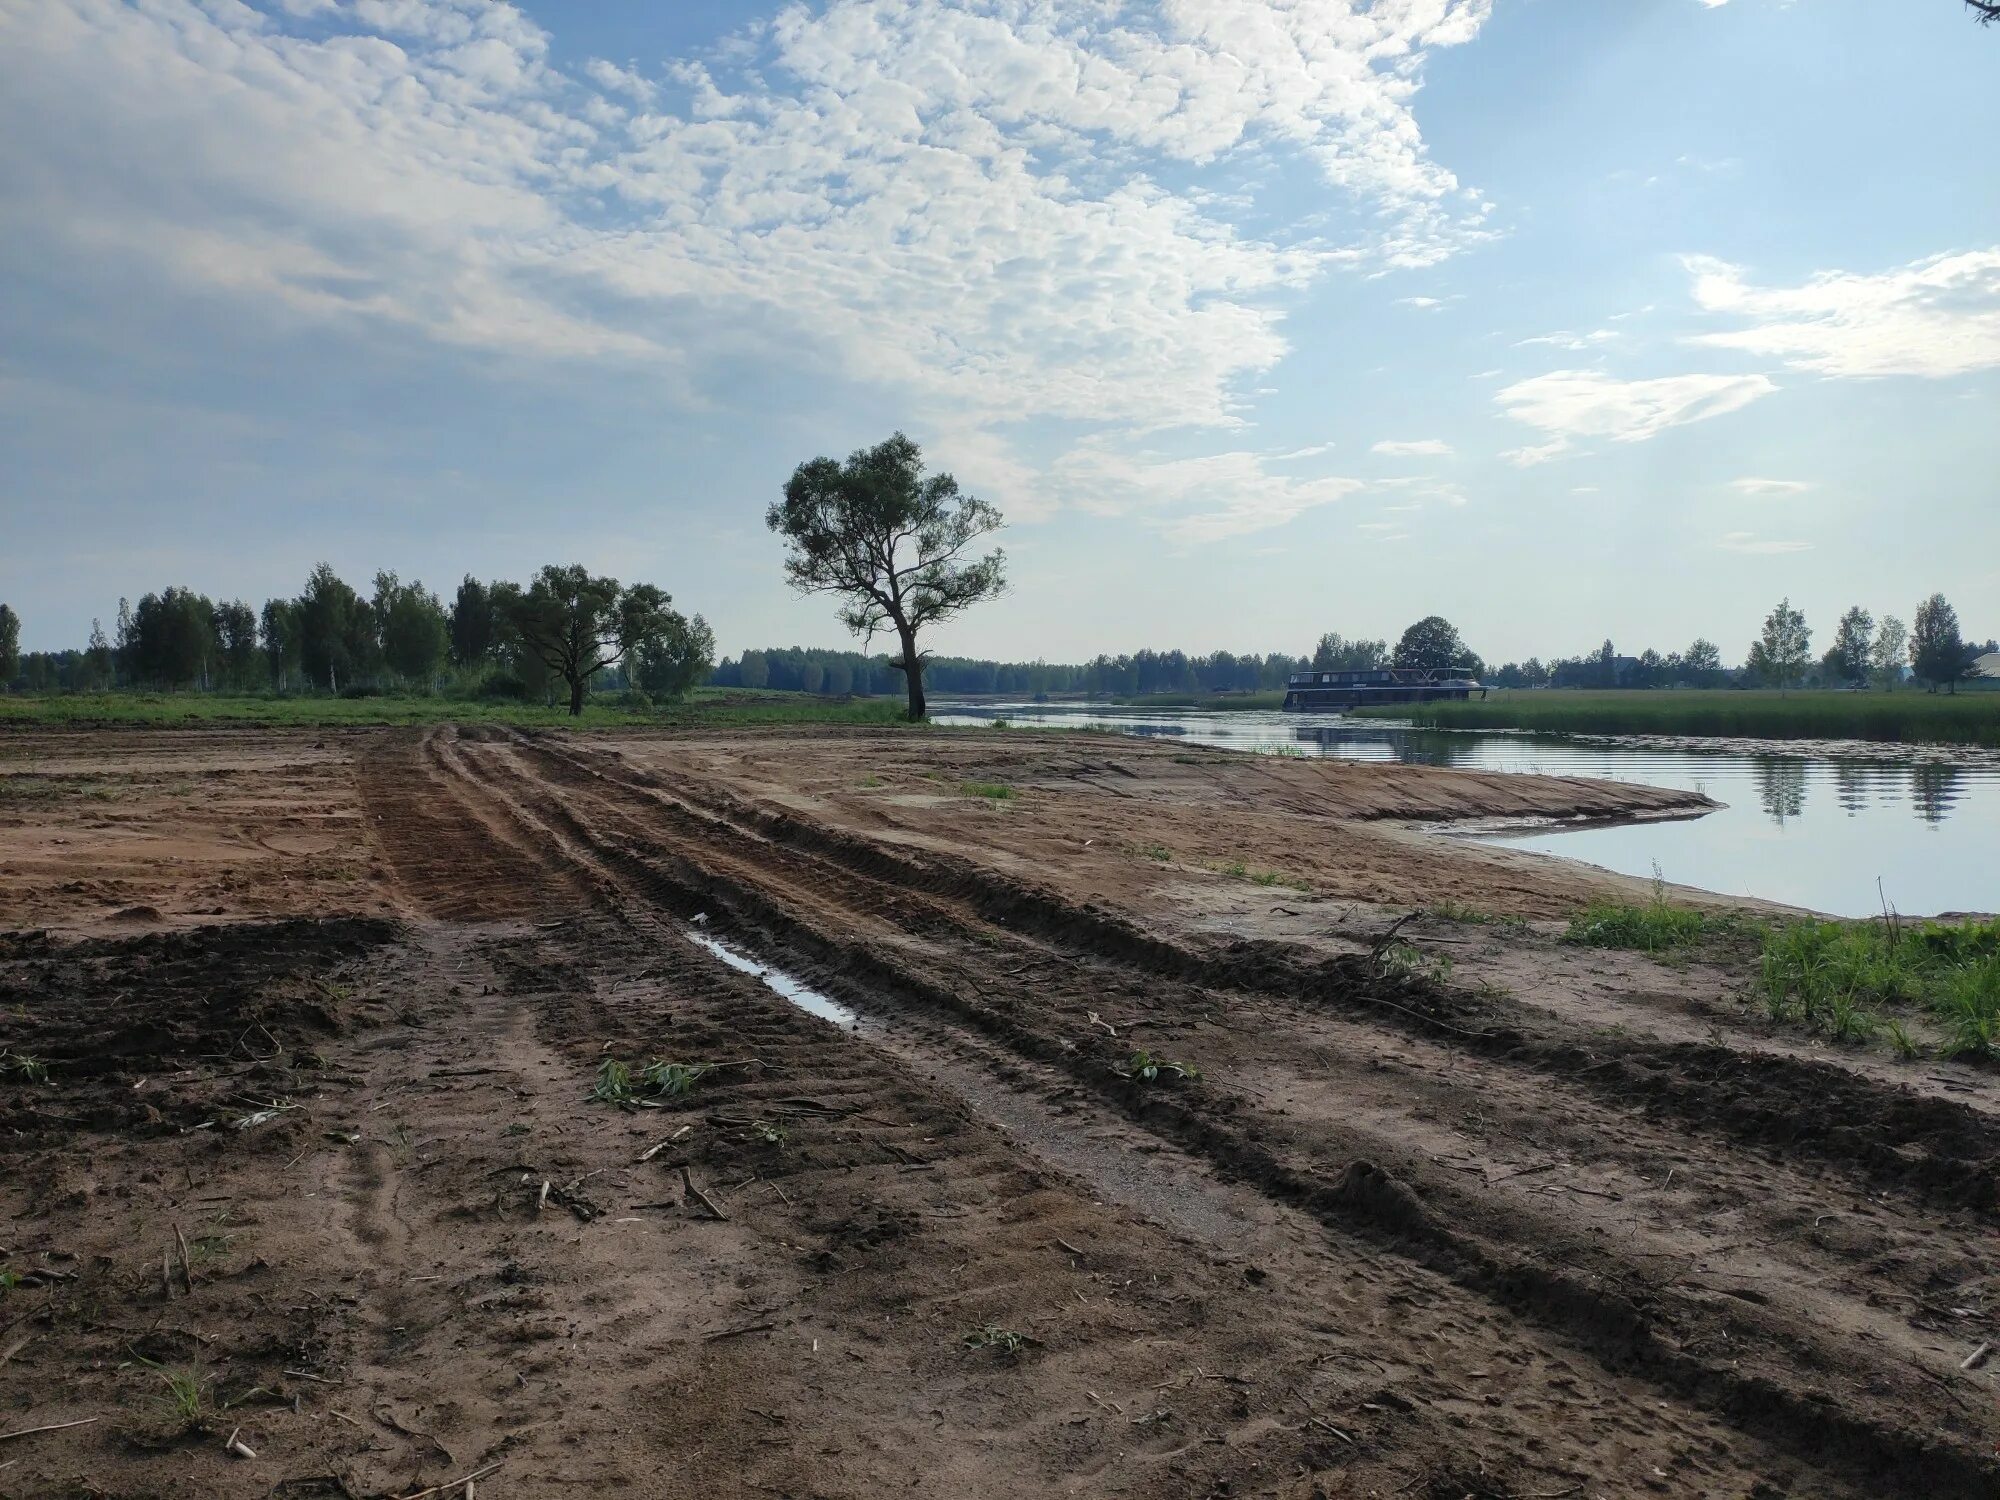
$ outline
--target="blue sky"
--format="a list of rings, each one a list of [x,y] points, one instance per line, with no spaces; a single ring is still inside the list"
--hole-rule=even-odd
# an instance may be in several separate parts
[[[550,559],[657,582],[713,622],[722,647],[844,640],[827,602],[789,595],[761,514],[795,463],[904,430],[1006,515],[1014,591],[939,635],[940,650],[1065,660],[1145,645],[1300,651],[1322,630],[1383,635],[1442,610],[1489,659],[1715,638],[1734,659],[1780,594],[1802,605],[1825,639],[1846,604],[1903,615],[1941,589],[1979,637],[2000,629],[2000,165],[1979,135],[2000,71],[2000,40],[1951,0],[1356,0],[1066,0],[857,0],[806,6],[378,0],[0,0],[0,586],[31,649],[76,644],[119,598],[174,583],[261,603],[326,558],[359,585],[383,566],[448,593],[462,572],[519,578]]]

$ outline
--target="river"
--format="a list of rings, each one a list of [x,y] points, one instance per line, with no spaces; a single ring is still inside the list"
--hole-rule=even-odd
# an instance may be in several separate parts
[[[1892,746],[1850,757],[1788,752],[1780,745],[1700,749],[1509,733],[1428,730],[1331,714],[1136,709],[1089,703],[969,703],[946,700],[932,705],[939,724],[1011,723],[1074,728],[1086,724],[1226,749],[1605,779],[1696,790],[1725,805],[1696,819],[1489,835],[1514,846],[1698,888],[1771,900],[1847,917],[1873,914],[1885,899],[1906,915],[2000,909],[2000,756],[1945,764],[1896,753]]]

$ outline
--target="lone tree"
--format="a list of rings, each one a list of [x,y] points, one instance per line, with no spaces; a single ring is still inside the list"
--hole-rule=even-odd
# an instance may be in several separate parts
[[[1935,692],[1940,684],[1955,694],[1955,682],[1966,673],[1971,654],[1962,638],[1956,611],[1941,594],[1933,594],[1919,606],[1914,617],[1909,646],[1911,662],[1915,675]]]
[[[8,605],[0,602],[0,691],[6,691],[19,670],[19,641],[20,619],[16,612]]]
[[[917,644],[919,630],[1004,591],[1004,553],[997,549],[974,559],[965,555],[975,542],[1001,529],[1003,517],[988,503],[962,493],[950,473],[925,474],[920,447],[900,432],[872,449],[858,450],[843,463],[823,456],[799,465],[784,488],[784,498],[767,510],[766,523],[787,542],[786,576],[798,592],[843,595],[842,623],[865,639],[886,626],[896,630],[902,653],[892,664],[905,674],[910,721],[925,718],[924,658]]]
[[[1902,679],[1909,641],[1908,629],[1900,619],[1892,615],[1885,615],[1880,621],[1871,651],[1871,666],[1873,675],[1885,691],[1892,690]]]
[[[527,589],[496,583],[491,596],[520,645],[569,686],[569,714],[580,717],[591,676],[623,659],[627,654],[672,631],[679,616],[669,608],[669,596],[650,583],[621,588],[616,579],[590,576],[581,565],[545,565]]]
[[[1787,597],[1767,616],[1761,636],[1750,648],[1748,664],[1759,675],[1777,684],[1782,695],[1790,684],[1799,680],[1809,662],[1811,633],[1801,612],[1791,607]]]
[[[1845,682],[1856,684],[1865,682],[1870,672],[1875,622],[1868,611],[1856,604],[1841,617],[1835,640],[1827,655],[1825,664],[1830,674]]]
[[[1466,647],[1455,626],[1441,616],[1433,615],[1420,620],[1408,627],[1399,640],[1393,654],[1392,665],[1398,668],[1434,669],[1469,666],[1476,676],[1483,666],[1475,654]]]

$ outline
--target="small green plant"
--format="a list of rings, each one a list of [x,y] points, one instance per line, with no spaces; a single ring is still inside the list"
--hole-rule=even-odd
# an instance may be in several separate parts
[[[531,1130],[531,1126],[524,1122],[517,1121],[509,1124],[503,1130],[503,1135],[511,1137],[527,1135]]]
[[[46,1064],[30,1056],[0,1048],[0,1075],[12,1074],[29,1082],[46,1083],[50,1077]]]
[[[684,1064],[654,1059],[644,1070],[641,1076],[648,1087],[656,1094],[671,1097],[685,1096],[710,1069],[707,1064]]]
[[[1011,727],[1009,720],[1003,717],[996,717],[991,722],[991,728],[998,730],[1005,730]]]
[[[1947,1055],[1990,1060],[2000,1056],[2000,959],[1989,959],[1982,963],[1958,968],[1945,975],[1935,1009],[1947,1032],[1943,1049]]]
[[[631,1104],[637,1097],[630,1069],[626,1063],[614,1058],[607,1058],[599,1065],[590,1097],[596,1101],[622,1105]]]
[[[1490,925],[1500,920],[1494,914],[1447,897],[1428,908],[1429,915],[1437,919],[1465,924]]]
[[[1137,846],[1137,852],[1148,859],[1163,863],[1171,862],[1174,858],[1173,851],[1158,842]]]
[[[970,1330],[963,1335],[962,1341],[967,1348],[995,1350],[1008,1357],[1015,1357],[1032,1342],[1028,1336],[997,1324],[989,1324]]]
[[[1882,1030],[1899,1058],[1905,1061],[1912,1061],[1921,1055],[1921,1046],[1901,1021],[1892,1018],[1883,1020]]]
[[[3,1298],[23,1284],[24,1278],[12,1270],[0,1270],[0,1298]]]
[[[1425,979],[1441,985],[1448,981],[1454,969],[1453,961],[1446,955],[1428,955],[1411,943],[1398,939],[1381,952],[1378,962],[1384,974],[1391,977]]]
[[[1127,1057],[1123,1072],[1124,1076],[1142,1082],[1151,1083],[1167,1079],[1195,1080],[1201,1077],[1199,1069],[1193,1064],[1177,1062],[1157,1057],[1145,1050],[1136,1050]]]
[[[166,1417],[175,1432],[185,1432],[205,1426],[214,1412],[208,1393],[209,1381],[197,1367],[171,1368],[139,1355],[138,1362],[155,1372],[165,1387],[165,1394],[162,1399]]]
[[[1596,901],[1572,918],[1561,941],[1584,946],[1631,949],[1653,954],[1689,948],[1711,933],[1727,929],[1728,919],[1719,919],[1691,908],[1674,906],[1658,899],[1645,905]]]
[[[752,1138],[764,1144],[776,1147],[783,1147],[789,1139],[789,1131],[783,1124],[769,1120],[759,1119],[752,1122],[749,1128],[749,1132]]]
[[[1019,794],[1015,788],[1001,783],[965,782],[960,785],[960,792],[966,796],[998,801],[1008,801],[1015,800]]]
[[[858,785],[863,789],[878,789],[886,785],[885,781],[880,776],[870,775],[862,780]]]

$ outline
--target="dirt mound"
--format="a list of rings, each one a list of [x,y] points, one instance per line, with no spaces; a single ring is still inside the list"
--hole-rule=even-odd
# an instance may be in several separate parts
[[[242,924],[62,945],[39,933],[0,939],[0,1087],[0,1129],[34,1139],[83,1128],[124,1130],[185,1129],[256,1112],[259,1098],[289,1093],[296,1072],[318,1066],[312,1052],[319,1041],[370,1021],[370,1013],[335,976],[342,966],[397,938],[396,925],[372,918]]]

